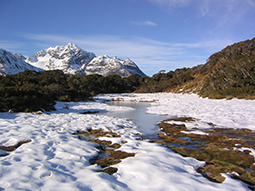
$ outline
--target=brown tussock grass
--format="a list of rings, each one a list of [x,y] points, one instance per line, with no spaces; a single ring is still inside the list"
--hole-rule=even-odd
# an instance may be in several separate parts
[[[32,141],[30,140],[22,140],[24,141],[20,141],[16,144],[11,146],[0,146],[0,150],[7,151],[9,151],[10,152],[15,150],[22,145],[26,143],[28,143]]]
[[[192,122],[197,119],[186,117],[166,120],[158,124],[162,132],[158,134],[159,140],[156,142],[167,146],[176,152],[186,157],[192,157],[206,162],[205,166],[196,170],[211,181],[221,183],[226,179],[220,175],[223,173],[230,173],[235,172],[239,175],[233,175],[233,177],[253,186],[255,185],[255,161],[249,150],[241,151],[234,149],[242,147],[255,148],[255,132],[251,130],[247,129],[219,128],[215,128],[214,123],[207,123],[213,128],[204,130],[200,130],[209,134],[210,135],[188,134],[181,133],[182,130],[189,131],[184,124],[169,124],[164,122],[171,121]],[[186,148],[185,145],[189,145],[193,148]],[[182,138],[188,139],[187,144]],[[179,147],[181,143],[183,146]]]
[[[128,157],[134,157],[136,153],[128,153],[124,151],[116,150],[117,149],[121,147],[121,144],[115,143],[113,145],[111,141],[101,140],[97,138],[100,137],[104,136],[109,137],[119,137],[121,136],[116,133],[111,131],[107,132],[105,132],[101,129],[93,130],[94,129],[90,129],[86,131],[77,131],[72,135],[81,135],[87,137],[87,140],[91,142],[96,143],[98,144],[97,149],[99,150],[98,154],[89,160],[90,164],[94,165],[95,164],[99,165],[102,168],[106,168],[102,170],[99,172],[104,172],[109,174],[110,176],[118,171],[118,169],[114,167],[109,166],[114,165],[120,163],[122,159],[124,159]],[[120,142],[123,144],[128,143],[125,141]]]

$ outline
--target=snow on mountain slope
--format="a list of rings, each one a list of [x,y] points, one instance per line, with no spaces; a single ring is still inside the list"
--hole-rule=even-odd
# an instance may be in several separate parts
[[[87,75],[92,74],[97,74],[105,76],[113,74],[119,75],[123,77],[125,77],[129,76],[133,74],[138,74],[141,76],[146,76],[138,67],[134,62],[129,59],[127,59],[124,61],[123,61],[116,57],[112,58],[106,55],[102,56],[98,56],[93,59],[84,69],[84,73]]]
[[[34,66],[41,68],[45,70],[57,70],[55,69],[61,70],[65,73],[74,74],[78,72],[79,73],[80,72],[80,68],[85,66],[95,57],[94,53],[87,52],[81,49],[75,45],[71,43],[70,43],[65,46],[61,46],[51,47],[47,49],[43,50],[40,51],[33,55],[28,57],[26,60],[29,63]]]
[[[133,74],[137,74],[141,76],[146,76],[139,68],[134,62],[129,59],[123,61],[116,57],[112,58],[105,56],[97,56],[93,53],[85,51],[73,44],[71,42],[65,46],[61,46],[51,47],[47,49],[42,50],[38,52],[33,55],[26,58],[19,54],[1,50],[0,71],[1,75],[13,74],[27,70],[61,70],[65,73],[70,74],[80,74],[82,75],[97,74],[105,76],[114,74],[119,75],[123,77],[127,77]]]
[[[146,76],[137,66],[136,64],[129,59],[123,61],[117,58],[118,57],[111,58],[107,56],[98,56],[96,57],[94,53],[90,53],[85,51],[73,44],[70,43],[65,46],[61,46],[51,47],[47,49],[42,50],[31,56],[25,60],[32,65],[36,66],[45,70],[52,70],[57,69],[61,70],[65,73],[74,74],[78,73],[83,75],[96,74],[105,76],[113,74],[119,75],[123,77],[126,77],[133,74],[138,74],[142,76]]]
[[[26,70],[31,70],[40,71],[40,69],[29,64],[24,61],[25,59],[25,57],[20,54],[16,53],[12,53],[3,49],[0,49],[0,75],[9,75],[14,74],[25,71]]]
[[[146,76],[133,61],[129,59],[125,59],[127,60],[124,60],[123,64],[123,68],[127,70],[130,70],[128,71],[132,74],[139,74],[141,76]]]

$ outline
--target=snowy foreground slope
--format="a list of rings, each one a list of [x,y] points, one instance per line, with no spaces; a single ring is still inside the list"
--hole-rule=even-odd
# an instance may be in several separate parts
[[[13,145],[22,140],[31,140],[31,142],[24,144],[4,157],[0,157],[0,190],[15,190],[140,190],[227,190],[249,190],[243,182],[231,179],[226,173],[226,180],[221,184],[211,182],[193,170],[205,163],[195,159],[181,156],[158,144],[147,141],[137,140],[139,131],[135,123],[129,120],[95,114],[91,115],[79,114],[87,110],[100,112],[129,110],[133,108],[110,106],[103,103],[103,99],[121,98],[125,100],[142,101],[154,101],[148,109],[150,113],[166,114],[170,116],[191,116],[225,127],[247,128],[255,129],[255,101],[243,100],[216,100],[202,99],[195,95],[188,95],[164,93],[160,94],[131,94],[99,95],[96,102],[62,103],[58,103],[54,112],[40,114],[22,113],[0,113],[0,145],[5,146]],[[127,142],[118,149],[123,151],[137,153],[134,157],[130,157],[113,166],[118,167],[118,172],[112,175],[98,172],[102,167],[89,164],[89,160],[99,152],[95,144],[84,139],[80,140],[72,134],[77,130],[91,129],[98,129],[111,130],[121,135],[121,137],[101,137],[101,139],[110,140],[115,143]],[[1,151],[0,155],[4,155],[6,151]]]

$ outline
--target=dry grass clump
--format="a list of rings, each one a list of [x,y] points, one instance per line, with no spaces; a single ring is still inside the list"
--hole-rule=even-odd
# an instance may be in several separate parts
[[[82,131],[78,130],[74,133],[72,134],[75,135],[80,135],[89,136],[90,135],[89,131]]]
[[[237,173],[233,173],[232,176],[233,178],[238,179],[250,185],[255,185],[255,174],[254,172],[250,172],[245,169],[238,166],[232,164],[219,161],[212,161],[211,163],[207,163],[205,166],[198,169],[197,172],[201,173],[202,175],[210,180],[218,183],[222,183],[225,179],[222,175],[221,177],[221,173],[230,173],[235,172]]]
[[[241,145],[243,147],[247,147],[255,149],[255,132],[249,129],[241,129],[223,128],[212,128],[214,129],[206,130],[203,132],[207,132],[217,136],[219,140],[219,143],[221,138],[222,146],[221,146],[223,149],[224,144],[229,146],[227,148],[237,147],[241,147],[237,145]]]
[[[116,159],[109,157],[105,158],[104,158],[97,160],[96,160],[94,164],[95,164],[99,165],[103,168],[116,164],[120,163],[121,161],[120,159]]]
[[[208,144],[213,143],[217,145],[218,147],[222,148],[226,148],[230,149],[232,148],[237,146],[235,145],[239,145],[251,147],[247,144],[247,142],[243,140],[239,137],[237,140],[237,138],[233,138],[220,134],[212,134],[212,131],[210,135],[188,134],[184,136],[190,138],[191,141],[196,142],[200,142]]]
[[[96,164],[101,166],[103,168],[116,164],[120,163],[122,158],[123,159],[124,159],[128,157],[134,157],[135,155],[135,153],[129,153],[122,151],[117,151],[110,149],[106,149],[105,152],[106,155],[102,157],[98,156],[97,155],[97,160],[91,161],[89,161],[93,163],[91,164]]]
[[[201,173],[202,175],[211,181],[218,183],[220,183],[224,182],[225,178],[226,177],[221,176],[220,173],[221,173],[225,170],[222,167],[222,165],[218,165],[217,163],[207,163],[207,165],[203,167],[198,169],[197,172]]]
[[[158,134],[158,136],[160,139],[164,139],[157,142],[160,143],[164,144],[162,145],[168,145],[166,144],[172,143],[184,145],[186,145],[190,144],[190,142],[183,139],[176,138],[177,136],[166,135],[162,133]]]
[[[241,167],[245,169],[248,168],[252,168],[253,164],[255,161],[253,156],[244,152],[243,152],[236,150],[230,149],[232,150],[227,150],[220,148],[219,148],[212,144],[210,144],[203,150],[205,151],[213,156],[213,160],[221,161],[227,164],[227,163]]]
[[[247,129],[218,128],[215,128],[215,125],[211,123],[206,123],[212,126],[212,129],[203,130],[199,129],[203,132],[210,133],[205,135],[195,134],[185,134],[180,131],[188,131],[184,124],[164,123],[168,121],[193,122],[197,119],[187,117],[183,117],[178,119],[177,118],[164,121],[159,124],[162,132],[158,134],[159,140],[156,142],[167,146],[176,152],[184,156],[196,158],[196,159],[206,161],[206,165],[203,167],[198,169],[197,172],[201,173],[205,177],[214,182],[222,183],[225,179],[220,173],[231,173],[235,172],[238,174],[233,174],[233,177],[239,179],[255,187],[255,161],[249,150],[241,151],[233,148],[247,147],[250,148],[255,148],[255,132],[251,130]],[[185,145],[189,145],[189,148],[186,148]]]
[[[134,157],[135,155],[135,153],[126,153],[128,152],[117,150],[119,151],[111,150],[107,150],[107,152],[109,152],[108,156],[115,159],[124,159],[128,157]]]
[[[238,175],[234,174],[233,173],[233,178],[238,179],[250,185],[249,187],[251,190],[255,190],[255,180],[254,176],[255,178],[255,173],[253,172],[248,172],[246,171],[242,173],[238,173]]]
[[[202,161],[210,161],[212,158],[213,157],[209,154],[200,150],[196,149],[181,147],[170,147],[171,149],[180,154],[186,157],[192,157]]]
[[[187,145],[191,143],[190,142],[183,139],[173,138],[172,137],[172,141],[171,139],[172,143],[174,143],[183,145]]]
[[[11,146],[0,146],[0,150],[7,151],[6,153],[0,154],[0,157],[4,157],[10,154],[7,152],[11,152],[15,150],[22,145],[26,143],[28,143],[32,141],[30,140],[22,140],[24,141],[20,141],[16,144]]]
[[[109,147],[115,149],[117,149],[121,147],[121,145],[117,143],[115,143],[108,146]]]
[[[107,174],[111,175],[117,172],[118,170],[118,168],[113,167],[109,167],[107,168],[106,168],[100,171],[101,172],[107,173]]]
[[[186,122],[194,122],[197,120],[195,118],[189,117],[177,117],[175,118],[169,119],[169,121],[173,121]]]
[[[32,141],[30,140],[22,140],[24,141],[20,141],[16,144],[12,146],[0,146],[0,150],[7,151],[9,151],[10,152],[15,150],[22,145],[26,143],[28,143]]]
[[[253,132],[253,131],[249,129],[243,128],[244,129],[239,129],[227,132],[229,133],[227,134],[242,134],[244,136],[249,136],[254,133]]]
[[[109,146],[113,143],[110,141],[95,139],[88,139],[88,141],[100,144],[100,145]]]
[[[112,142],[110,141],[95,139],[88,139],[88,141],[100,144],[100,145],[104,145],[104,146],[112,148],[117,149],[121,147],[121,145],[117,143],[112,144]]]
[[[97,155],[89,160],[90,164],[94,165],[95,164],[99,165],[104,169],[99,172],[104,172],[109,174],[110,175],[116,173],[118,169],[114,167],[109,167],[109,166],[120,163],[122,158],[123,159],[124,159],[128,157],[134,157],[136,153],[129,153],[119,150],[117,151],[115,150],[121,147],[121,145],[117,143],[112,144],[112,142],[111,141],[101,140],[97,138],[100,137],[104,136],[113,137],[120,137],[119,135],[111,131],[107,132],[105,132],[101,129],[95,130],[90,129],[86,131],[78,131],[73,134],[74,135],[78,135],[79,139],[79,136],[83,136],[87,137],[87,140],[98,144],[98,146],[96,147],[99,151]],[[124,144],[127,142],[123,141],[120,143]]]
[[[90,136],[97,138],[98,137],[104,137],[102,136],[111,137],[119,137],[121,136],[116,133],[111,131],[108,131],[108,132],[101,130],[103,129],[88,129],[87,131],[83,131],[82,129],[82,131],[78,130],[74,133],[72,134],[75,135],[82,135],[87,137]]]
[[[90,160],[89,162],[93,165],[94,164],[100,165],[103,168],[108,167],[112,165],[117,164],[121,162],[121,159],[124,159],[128,157],[134,157],[135,155],[135,153],[128,153],[124,151],[117,151],[113,149],[108,149],[101,145],[98,147],[99,151],[98,155],[97,155],[91,159]]]
[[[165,123],[165,121],[164,121],[160,123],[159,126],[162,130],[164,132],[167,134],[177,134],[181,132],[179,131],[186,131],[187,129],[185,125],[183,124],[178,124],[172,123],[174,124]]]
[[[192,134],[193,133],[189,134],[185,135],[185,136],[190,138],[191,141],[196,141],[205,143],[209,143],[214,142],[219,140],[219,136],[211,134],[212,135],[208,135]]]
[[[161,144],[165,146],[168,144],[164,141],[160,140],[154,141],[156,140],[152,140],[153,142]]]

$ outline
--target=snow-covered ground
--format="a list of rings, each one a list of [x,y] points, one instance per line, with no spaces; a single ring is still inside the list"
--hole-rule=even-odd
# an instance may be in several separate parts
[[[117,110],[121,111],[133,109],[125,107],[110,106],[102,102],[103,99],[121,98],[125,100],[142,101],[153,101],[147,111],[151,113],[180,117],[185,116],[193,117],[201,120],[195,125],[206,126],[206,122],[210,122],[220,127],[247,128],[255,130],[255,101],[247,100],[213,100],[200,98],[196,95],[163,93],[155,94],[119,94],[99,95],[96,102],[60,103],[56,105],[57,111],[42,114],[22,113],[0,113],[0,146],[11,146],[22,140],[32,140],[24,144],[4,157],[0,157],[0,190],[125,190],[230,190],[249,190],[245,184],[237,180],[232,179],[225,173],[226,179],[222,184],[210,182],[194,170],[205,163],[195,159],[181,156],[158,144],[143,140],[138,140],[139,129],[133,121],[96,114],[91,115],[79,114],[85,111],[95,111],[104,112]],[[90,165],[89,160],[98,153],[96,144],[85,140],[81,140],[72,134],[77,130],[85,130],[90,128],[97,129],[112,130],[122,136],[117,138],[101,137],[100,139],[110,140],[114,143],[127,142],[121,146],[120,150],[137,154],[133,157],[126,158],[121,163],[114,165],[119,171],[112,175],[96,172],[102,168],[96,165]],[[5,154],[2,150],[0,155]]]
[[[213,99],[207,99],[202,98],[195,94],[183,94],[161,93],[156,93],[154,94],[117,94],[101,95],[100,98],[116,99],[120,98],[124,100],[141,101],[151,101],[151,107],[148,108],[147,112],[157,114],[164,115],[168,115],[178,117],[186,116],[196,118],[202,121],[206,122],[210,122],[220,127],[239,128],[248,128],[255,131],[255,100],[234,99],[230,100],[222,99],[217,100]]]

